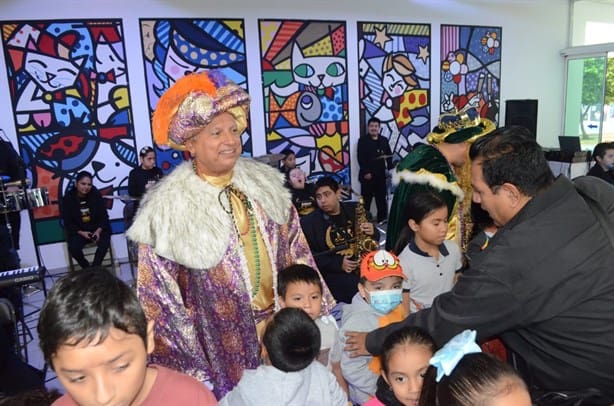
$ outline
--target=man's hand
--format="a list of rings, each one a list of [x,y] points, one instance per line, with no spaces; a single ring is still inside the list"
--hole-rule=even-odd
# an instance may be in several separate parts
[[[373,179],[373,177],[371,173],[365,173],[363,177],[365,179],[363,180],[369,181]]]
[[[345,256],[343,257],[342,266],[342,270],[347,273],[350,273],[354,271],[358,267],[359,263],[357,260],[352,260],[350,256]]]
[[[366,338],[368,333],[364,332],[357,332],[349,331],[345,333],[346,340],[346,344],[344,347],[344,351],[348,352],[351,358],[362,356],[370,355],[366,348]]]

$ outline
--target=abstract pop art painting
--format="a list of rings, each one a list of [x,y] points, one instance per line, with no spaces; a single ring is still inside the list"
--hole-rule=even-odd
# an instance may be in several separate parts
[[[381,120],[381,134],[388,138],[395,160],[400,160],[410,151],[413,144],[423,142],[430,129],[430,56],[431,52],[430,25],[425,24],[378,23],[370,22],[358,22],[359,87],[360,93],[361,129],[365,133],[368,120],[373,117]]]
[[[325,174],[332,174],[341,184],[350,185],[350,164],[348,113],[346,27],[345,22],[298,20],[264,20],[259,20],[261,63],[263,79],[263,95],[267,152],[275,154],[285,149],[292,149],[297,157],[297,163],[313,180]]]
[[[247,66],[245,50],[244,23],[242,19],[140,19],[141,36],[148,102],[148,109],[152,115],[160,96],[178,79],[188,74],[214,69],[219,70],[235,83],[247,89]],[[157,164],[166,174],[178,164],[189,158],[188,153],[169,149],[162,149],[156,145]],[[243,155],[252,156],[252,143],[249,127],[242,135]]]
[[[120,20],[55,20],[51,21],[1,21],[8,80],[20,152],[25,164],[34,189],[48,188],[51,204],[33,209],[32,216],[35,244],[42,244],[63,241],[64,237],[59,217],[59,204],[65,191],[71,187],[77,173],[85,169],[93,174],[93,182],[107,198],[126,190],[129,170],[137,164],[122,24]],[[123,232],[122,204],[118,200],[108,199],[109,214],[114,232]]]
[[[441,56],[440,65],[441,79],[440,112],[451,112],[455,110],[460,110],[469,106],[477,108],[481,116],[498,123],[500,106],[502,32],[501,27],[441,25]]]

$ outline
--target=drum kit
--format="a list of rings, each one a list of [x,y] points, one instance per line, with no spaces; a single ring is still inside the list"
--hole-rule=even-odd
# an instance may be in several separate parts
[[[30,179],[6,182],[3,175],[0,179],[0,213],[5,215],[12,212],[18,212],[25,209],[37,208],[50,205],[48,189],[44,187],[27,189],[23,186],[30,186]]]

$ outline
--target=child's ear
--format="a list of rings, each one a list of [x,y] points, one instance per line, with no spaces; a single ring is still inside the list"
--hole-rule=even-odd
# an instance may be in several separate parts
[[[368,293],[362,283],[358,283],[358,290],[362,298],[368,303],[370,303],[370,299],[369,298]]]
[[[287,307],[286,304],[284,297],[280,295],[278,298],[278,301],[281,308],[283,308]]]
[[[416,232],[418,229],[418,223],[416,223],[416,221],[412,219],[411,219],[409,220],[408,221],[408,225],[410,229],[414,232]]]
[[[268,357],[268,352],[265,346],[261,342],[261,355],[260,353],[261,359],[265,365],[271,365],[270,362],[269,355]]]
[[[384,371],[382,370],[381,369],[380,373],[382,377],[388,386],[390,387],[390,382],[389,382],[387,377]]]
[[[147,347],[146,345],[147,354],[150,355],[153,351],[155,347],[154,332],[154,321],[152,320],[147,323]]]

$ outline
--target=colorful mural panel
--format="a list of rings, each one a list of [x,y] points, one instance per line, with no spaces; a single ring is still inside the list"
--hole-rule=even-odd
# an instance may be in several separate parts
[[[429,24],[407,24],[358,22],[359,85],[360,92],[361,130],[366,131],[367,122],[372,116],[381,120],[381,134],[388,138],[395,160],[400,160],[410,151],[413,144],[422,143],[430,129],[430,91],[431,87],[430,68],[431,41],[430,36],[431,29]]]
[[[107,197],[127,191],[127,180],[130,169],[137,164],[123,36],[122,20],[55,20],[51,21],[34,21],[0,22],[9,84],[20,152],[26,165],[33,189],[47,187],[52,204],[34,209],[32,217],[35,243],[42,244],[63,241],[64,237],[60,222],[58,202],[73,182],[77,172],[87,170],[93,174],[93,183]],[[108,207],[114,233],[123,231],[123,202],[109,198]]]
[[[481,116],[488,118],[497,123],[499,119],[500,96],[502,27],[461,26],[455,25],[441,25],[441,112],[449,112],[462,109],[468,106],[476,107],[479,111]]]
[[[259,20],[260,46],[262,66],[265,122],[267,138],[266,143],[268,153],[280,153],[283,149],[290,148],[296,153],[297,163],[313,179],[331,172],[345,185],[350,185],[350,170],[347,81],[346,28],[345,22],[323,21],[275,20]]]
[[[218,69],[234,82],[247,89],[247,66],[245,50],[244,23],[242,19],[223,20],[213,19],[140,19],[143,59],[145,66],[145,77],[150,115],[154,111],[160,96],[178,79],[188,74],[213,69]],[[166,173],[184,160],[189,158],[188,153],[167,149],[161,149],[156,146],[157,164]],[[243,154],[252,156],[252,142],[249,127],[242,135]]]

